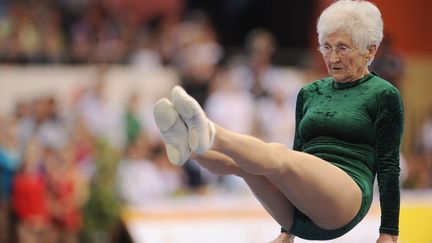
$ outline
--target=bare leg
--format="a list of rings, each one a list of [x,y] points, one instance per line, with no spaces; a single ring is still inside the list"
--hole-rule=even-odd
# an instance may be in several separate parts
[[[251,174],[264,176],[282,192],[288,200],[321,227],[328,229],[334,229],[342,226],[349,222],[358,212],[362,200],[360,188],[345,172],[333,165],[317,157],[308,154],[287,149],[284,145],[266,143],[253,137],[231,132],[221,127],[216,126],[216,136],[212,149],[229,156],[243,170]],[[272,200],[272,195],[260,195],[262,200],[267,202]],[[277,207],[275,208],[271,207],[271,211],[285,210]]]
[[[199,154],[193,153],[191,158],[196,160],[200,165],[204,167],[211,172],[217,175],[234,175],[241,176],[239,175],[245,172],[234,162],[232,158],[229,157],[224,154],[211,150],[209,150],[203,154]]]
[[[284,194],[270,181],[266,177],[258,175],[254,175],[246,172],[237,165],[232,158],[218,152],[210,150],[205,153],[206,154],[200,155],[194,154],[193,158],[197,160],[199,164],[216,174],[221,175],[230,175],[234,174],[243,178],[257,199],[271,216],[281,225],[290,230],[293,222],[294,207]]]

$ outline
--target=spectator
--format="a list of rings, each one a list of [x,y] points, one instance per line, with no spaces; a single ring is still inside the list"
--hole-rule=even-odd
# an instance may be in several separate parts
[[[173,63],[178,70],[181,76],[181,85],[202,105],[204,105],[209,93],[209,86],[210,82],[214,76],[216,70],[216,66],[221,59],[223,54],[222,49],[217,41],[215,32],[208,18],[204,13],[198,12],[194,12],[182,23],[177,34],[177,44],[179,48],[175,54]]]
[[[11,195],[13,178],[20,165],[20,160],[18,150],[15,125],[5,119],[0,118],[0,243],[4,243],[13,241],[11,232],[13,232],[11,204]]]
[[[57,237],[55,233],[50,215],[47,207],[46,188],[44,178],[40,172],[41,146],[36,140],[30,140],[24,155],[23,165],[21,170],[17,174],[14,180],[13,185],[12,205],[18,219],[18,223],[17,227],[18,233],[18,242],[23,243],[27,242],[48,243],[55,242]]]
[[[388,37],[384,38],[376,55],[371,65],[371,70],[375,71],[382,77],[390,82],[395,86],[400,89],[402,84],[400,83],[404,73],[404,68],[405,66],[403,58],[395,49],[393,44],[392,39]]]
[[[241,87],[233,82],[230,70],[227,71],[220,71],[215,75],[215,79],[212,81],[213,87],[205,105],[205,109],[209,117],[217,123],[234,131],[252,135],[254,123],[254,98],[251,93]]]
[[[127,102],[126,109],[124,116],[124,125],[127,142],[129,145],[129,143],[133,143],[136,138],[141,134],[142,130],[142,126],[140,121],[139,118],[138,110],[139,98],[137,94],[133,94],[131,95],[130,95]]]
[[[260,136],[266,141],[272,141],[284,144],[288,147],[292,147],[294,139],[295,127],[295,103],[292,103],[293,101],[285,97],[284,92],[273,92],[271,96],[260,100],[257,107],[257,125]]]
[[[116,148],[120,147],[123,142],[122,132],[120,119],[120,115],[116,113],[108,103],[106,97],[106,88],[107,84],[105,80],[106,67],[100,67],[97,73],[96,81],[92,85],[80,98],[78,102],[77,109],[78,113],[77,114],[82,120],[85,126],[93,137],[99,140],[107,141]]]
[[[30,116],[22,116],[19,118],[17,113],[17,117],[19,124],[19,131],[20,143],[25,144],[29,138],[33,137],[43,144],[43,146],[65,146],[67,138],[66,126],[62,118],[58,114],[56,100],[51,96],[38,97],[34,102]]]
[[[271,87],[280,82],[280,74],[272,62],[272,58],[275,48],[275,40],[272,34],[266,30],[256,29],[249,34],[246,43],[246,57],[243,64],[242,62],[236,64],[234,72],[234,81],[238,83],[253,94],[256,99],[269,96],[271,92],[275,88]]]
[[[65,154],[65,151],[60,151],[56,149],[46,148],[43,161],[46,174],[47,195],[50,215],[54,221],[54,224],[58,233],[60,242],[69,243],[78,243],[78,234],[82,225],[82,220],[80,208],[80,201],[78,197],[76,178],[78,180],[73,164],[70,164],[62,154]]]

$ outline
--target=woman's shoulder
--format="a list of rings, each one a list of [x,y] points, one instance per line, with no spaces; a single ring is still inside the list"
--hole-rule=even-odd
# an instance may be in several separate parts
[[[373,80],[370,80],[373,82],[367,82],[371,85],[374,86],[374,90],[381,94],[386,95],[400,95],[398,88],[397,88],[392,84],[388,81],[384,79],[378,75],[374,73],[373,74]]]
[[[369,87],[368,89],[370,93],[371,97],[374,97],[375,102],[382,107],[392,107],[392,109],[402,112],[402,98],[399,90],[394,85],[377,75],[375,73],[373,79],[368,82]]]

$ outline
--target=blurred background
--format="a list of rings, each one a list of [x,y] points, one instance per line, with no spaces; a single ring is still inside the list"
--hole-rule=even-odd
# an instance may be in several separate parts
[[[318,50],[315,26],[319,13],[333,1],[327,0],[282,1],[272,0],[42,0],[0,0],[0,242],[143,242],[147,243],[210,242],[209,235],[225,242],[265,242],[278,235],[279,228],[252,197],[243,182],[234,177],[213,175],[190,160],[183,167],[173,167],[168,161],[152,115],[152,105],[157,99],[168,95],[174,85],[180,84],[199,101],[213,121],[232,130],[292,146],[294,127],[294,109],[297,92],[305,84],[328,75]],[[432,31],[431,0],[374,0],[384,16],[385,37],[370,69],[376,72],[400,89],[405,106],[405,125],[401,158],[401,183],[402,189],[401,238],[403,242],[432,243],[432,235],[427,235],[432,217]],[[357,231],[356,241],[346,239],[338,242],[374,242],[379,222],[379,205],[375,202],[370,214]]]

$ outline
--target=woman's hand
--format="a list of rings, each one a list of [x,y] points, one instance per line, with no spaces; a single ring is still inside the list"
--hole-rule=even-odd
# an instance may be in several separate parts
[[[293,243],[294,241],[294,236],[285,232],[282,232],[276,239],[270,242],[271,243]]]
[[[379,237],[376,242],[377,243],[397,243],[398,241],[398,236],[396,236],[388,234],[381,233]]]

